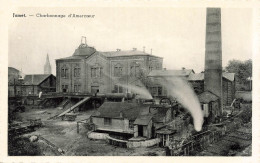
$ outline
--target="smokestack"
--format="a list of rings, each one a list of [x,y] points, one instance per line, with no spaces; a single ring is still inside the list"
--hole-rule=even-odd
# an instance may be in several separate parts
[[[220,98],[220,104],[219,108],[218,115],[221,115],[223,110],[222,105],[222,52],[221,31],[221,9],[219,8],[207,8],[206,23],[206,42],[205,47],[206,45],[205,60],[205,69],[204,90],[212,92]]]

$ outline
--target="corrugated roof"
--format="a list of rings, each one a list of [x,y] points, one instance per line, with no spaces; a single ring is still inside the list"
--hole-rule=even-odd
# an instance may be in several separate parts
[[[217,96],[214,94],[208,91],[206,91],[204,92],[199,95],[198,96],[200,102],[203,103],[207,103],[218,100],[219,99],[218,96]]]
[[[159,76],[181,76],[185,77],[183,76],[188,76],[193,73],[195,72],[191,69],[183,69],[181,70],[154,70],[149,73],[148,76],[152,77]]]
[[[134,124],[141,125],[148,125],[150,121],[151,121],[153,116],[151,115],[141,115],[139,116],[138,116],[136,120],[135,119]]]
[[[147,110],[149,109],[149,105],[143,105],[135,103],[121,102],[105,102],[100,106],[98,110],[100,114],[99,113],[98,117],[117,118],[120,118],[120,112],[121,112],[123,117],[121,118],[126,118],[130,120],[135,120],[138,116],[143,110]]]
[[[24,85],[38,85],[50,76],[53,74],[32,74],[30,75],[25,75],[24,81]]]
[[[190,74],[188,78],[188,81],[200,81],[204,80],[204,73],[197,73],[195,74]],[[230,81],[234,81],[235,75],[235,73],[233,73],[223,72],[222,75],[222,77]]]

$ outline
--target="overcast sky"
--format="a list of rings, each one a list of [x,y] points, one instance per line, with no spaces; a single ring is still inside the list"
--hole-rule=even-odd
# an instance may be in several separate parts
[[[56,74],[55,59],[71,56],[80,43],[81,36],[86,36],[88,45],[93,46],[99,51],[112,51],[118,48],[122,50],[129,50],[134,47],[142,51],[144,45],[147,53],[153,48],[153,54],[164,58],[164,67],[168,69],[179,69],[183,67],[193,69],[198,73],[204,70],[205,42],[206,18],[206,8],[82,8],[72,9],[68,8],[64,9],[52,8],[25,8],[15,12],[35,15],[36,13],[47,14],[68,14],[72,13],[79,14],[94,14],[95,18],[38,18],[34,17],[20,18],[13,18],[9,26],[9,66],[22,70],[26,74],[42,74],[47,52],[49,55],[53,74]],[[221,10],[222,18],[222,43],[223,67],[227,65],[228,61],[232,59],[245,60],[252,58],[252,13],[251,9],[229,9],[225,8]]]

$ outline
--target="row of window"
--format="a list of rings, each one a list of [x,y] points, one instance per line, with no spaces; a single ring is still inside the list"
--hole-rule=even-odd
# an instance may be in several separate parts
[[[103,71],[103,67],[92,67],[91,70],[91,77],[101,78],[102,76]],[[130,76],[134,76],[137,77],[140,70],[140,66],[139,65],[135,65],[130,67]],[[123,76],[123,67],[119,65],[118,65],[114,67],[114,75],[115,77],[119,77]],[[67,67],[63,67],[61,70],[61,77],[64,78],[69,78],[69,69]],[[79,67],[75,67],[74,70],[74,77],[80,77],[80,75],[81,69]]]
[[[110,118],[104,118],[104,125],[107,126],[111,126],[112,124],[112,119]],[[130,119],[129,124],[129,128],[132,129],[134,128],[134,121],[131,121]]]
[[[123,87],[121,86],[115,85],[114,87],[114,91],[112,92],[117,93],[123,93]],[[81,92],[81,84],[74,84],[74,90],[72,91],[77,92]],[[62,92],[68,92],[68,86],[67,84],[63,84],[62,87]],[[92,86],[91,88],[91,92],[93,93],[98,92],[96,91],[100,88],[97,86]]]
[[[66,78],[70,77],[69,76],[69,69],[67,67],[63,67],[61,70],[61,77]],[[74,77],[80,77],[80,68],[79,67],[75,67],[74,70]]]
[[[151,72],[153,70],[160,70],[160,67],[159,66],[153,67],[154,66],[149,66],[149,72]]]
[[[74,92],[81,92],[81,85],[79,84],[74,84]],[[62,86],[62,92],[68,92],[68,85],[64,84]]]

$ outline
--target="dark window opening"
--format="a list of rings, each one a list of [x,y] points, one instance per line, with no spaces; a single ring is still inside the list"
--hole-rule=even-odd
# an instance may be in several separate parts
[[[158,96],[162,96],[162,87],[158,87]]]
[[[104,125],[110,126],[112,123],[112,122],[111,118],[104,118]]]
[[[80,89],[81,85],[79,84],[75,84],[74,87],[74,92],[80,92],[81,88]]]
[[[61,69],[61,77],[66,78],[68,78],[69,74],[68,73],[68,68],[65,67]]]
[[[62,92],[68,92],[68,85],[62,85]]]
[[[116,65],[114,68],[114,76],[117,77],[121,77],[123,74],[123,67],[120,65]]]
[[[91,77],[102,77],[102,73],[103,69],[102,67],[92,67],[91,70]]]
[[[123,93],[123,87],[121,86],[115,85],[114,87],[114,91],[112,92],[117,93]]]
[[[134,121],[130,120],[129,121],[129,129],[134,129]]]
[[[80,77],[80,69],[81,68],[78,67],[74,68],[74,77]]]

